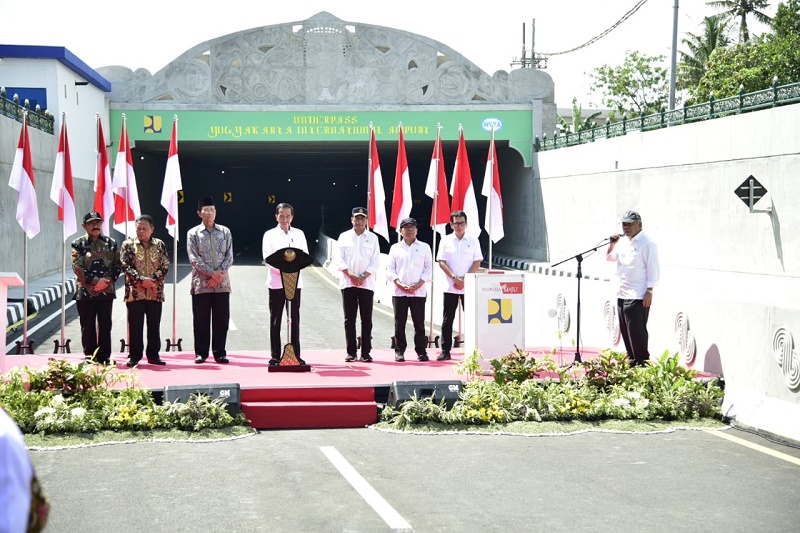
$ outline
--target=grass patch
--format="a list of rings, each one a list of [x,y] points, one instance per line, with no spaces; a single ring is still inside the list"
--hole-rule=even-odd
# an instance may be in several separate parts
[[[206,429],[195,431],[184,431],[176,429],[163,429],[136,431],[120,431],[102,430],[92,433],[38,434],[24,434],[26,445],[30,448],[53,448],[87,446],[127,442],[170,441],[203,442],[235,438],[255,434],[255,430],[247,426],[230,426],[222,428]]]
[[[715,430],[724,429],[729,426],[717,419],[709,418],[702,418],[698,420],[670,421],[651,420],[645,421],[632,420],[570,421],[525,422],[521,421],[483,425],[449,424],[431,422],[410,425],[402,429],[398,429],[393,423],[380,422],[370,427],[378,430],[401,431],[412,433],[462,433],[485,434],[489,433],[524,435],[563,435],[591,431],[647,433],[684,429],[710,429]]]

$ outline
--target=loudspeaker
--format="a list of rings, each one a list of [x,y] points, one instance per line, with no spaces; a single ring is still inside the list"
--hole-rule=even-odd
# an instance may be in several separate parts
[[[445,408],[450,409],[458,398],[463,387],[463,382],[456,380],[451,381],[415,381],[393,382],[389,390],[388,403],[390,407],[395,408],[400,404],[416,397],[417,399],[428,398],[432,398],[435,403],[439,404],[444,400]]]
[[[163,401],[172,403],[179,401],[183,403],[187,402],[193,394],[203,394],[209,396],[213,399],[224,398],[228,413],[234,416],[241,413],[241,392],[239,383],[233,383],[229,384],[195,385],[165,386]]]

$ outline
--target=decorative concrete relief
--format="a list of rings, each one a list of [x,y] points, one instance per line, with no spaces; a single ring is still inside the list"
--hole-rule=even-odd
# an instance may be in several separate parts
[[[786,385],[791,391],[796,392],[800,391],[800,355],[796,349],[793,340],[792,334],[784,328],[778,328],[775,333],[772,345],[772,350],[778,364],[782,370]]]
[[[563,295],[559,294],[557,298],[557,308],[556,306],[557,314],[559,331],[563,334],[569,332],[570,326],[570,313],[567,307],[566,301]]]
[[[684,363],[689,367],[693,366],[696,356],[696,343],[693,335],[690,331],[688,316],[684,312],[680,312],[676,315],[675,322],[675,332],[678,338],[680,354],[682,355]]]
[[[141,68],[135,72],[123,67],[102,67],[97,70],[112,83],[111,102],[142,103],[169,101],[180,104],[276,105],[283,104],[350,105],[359,104],[529,104],[533,99],[552,103],[555,85],[547,73],[532,69],[518,69],[509,73],[500,70],[491,77],[453,49],[424,36],[390,28],[343,21],[328,13],[321,12],[307,20],[252,29],[216,38],[193,47],[154,75]]]
[[[617,315],[617,307],[611,301],[606,301],[604,307],[604,318],[609,336],[614,345],[618,345],[620,341],[620,332],[619,321]]]

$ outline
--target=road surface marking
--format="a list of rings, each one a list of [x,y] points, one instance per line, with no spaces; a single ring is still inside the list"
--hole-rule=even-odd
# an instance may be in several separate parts
[[[794,457],[748,441],[731,435],[728,435],[727,432],[706,430],[705,432],[741,445],[791,463],[800,466],[800,459]]]

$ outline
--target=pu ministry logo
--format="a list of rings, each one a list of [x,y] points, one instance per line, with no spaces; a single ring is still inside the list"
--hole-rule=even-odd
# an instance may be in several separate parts
[[[162,117],[159,115],[144,115],[144,134],[162,133]]]
[[[488,299],[488,309],[487,318],[489,324],[504,324],[513,322],[513,300],[509,298]]]

